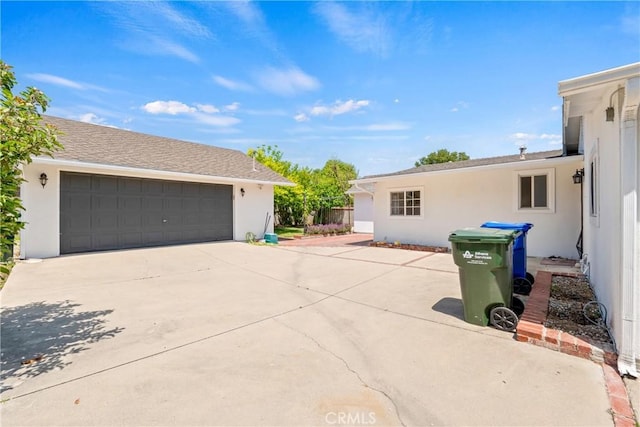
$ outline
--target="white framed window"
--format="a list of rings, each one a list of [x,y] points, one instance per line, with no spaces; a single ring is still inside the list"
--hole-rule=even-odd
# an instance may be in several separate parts
[[[555,169],[549,168],[547,169],[525,170],[515,172],[515,187],[517,190],[515,193],[515,211],[530,212],[551,213],[555,212]]]
[[[391,190],[389,194],[390,206],[390,216],[395,217],[418,217],[422,216],[422,199],[423,193],[421,189],[412,189]]]

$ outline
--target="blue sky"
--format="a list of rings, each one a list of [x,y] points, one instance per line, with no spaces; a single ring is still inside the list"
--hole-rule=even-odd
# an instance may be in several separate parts
[[[561,100],[557,95],[558,81],[640,61],[640,5],[634,2],[343,2],[1,2],[2,59],[14,67],[21,88],[28,85],[42,89],[53,101],[47,114],[245,151],[263,144],[278,145],[287,159],[304,166],[320,167],[331,157],[355,164],[361,176],[410,168],[418,158],[440,148],[466,152],[473,158],[516,153],[523,143],[530,152],[561,148]]]

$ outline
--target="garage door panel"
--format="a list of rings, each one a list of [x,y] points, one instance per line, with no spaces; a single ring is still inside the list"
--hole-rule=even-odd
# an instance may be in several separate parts
[[[117,211],[118,207],[118,197],[115,195],[109,195],[97,194],[91,196],[91,210],[108,210]]]
[[[72,236],[65,240],[65,246],[61,248],[61,253],[84,252],[92,250],[92,242],[91,235],[87,233],[88,234],[77,234]]]
[[[92,243],[93,247],[99,248],[102,250],[117,249],[120,247],[119,244],[118,233],[114,232],[115,233],[93,233],[92,238]]]
[[[76,176],[70,176],[63,173],[61,176],[61,185],[68,191],[91,191],[92,180],[90,175]]]
[[[125,231],[129,232],[134,231],[141,231],[142,227],[142,216],[138,214],[120,213],[118,216],[118,226],[120,231]]]
[[[142,184],[140,179],[130,178],[118,178],[118,193],[121,194],[136,195],[141,194],[142,190]]]
[[[118,229],[118,216],[117,211],[111,212],[99,212],[99,211],[91,215],[91,229],[96,231],[105,232],[116,232]]]
[[[99,192],[104,194],[109,193],[116,193],[118,189],[118,178],[111,176],[101,176],[93,175],[91,181],[91,188],[93,192]]]
[[[60,197],[61,253],[66,253],[194,242],[233,239],[233,213],[232,186],[155,180],[136,178],[62,172]]]
[[[119,234],[119,243],[121,247],[126,248],[132,248],[144,246],[143,245],[142,233],[138,232],[138,233],[133,232],[129,233],[123,233]]]
[[[122,211],[140,212],[142,208],[142,196],[128,196],[124,195],[117,198],[118,202],[118,209]]]

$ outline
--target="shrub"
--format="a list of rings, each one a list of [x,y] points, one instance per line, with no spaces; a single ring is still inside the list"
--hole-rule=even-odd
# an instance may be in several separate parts
[[[351,226],[348,224],[320,224],[316,225],[311,225],[307,226],[306,234],[311,235],[332,235],[348,233],[351,231]]]

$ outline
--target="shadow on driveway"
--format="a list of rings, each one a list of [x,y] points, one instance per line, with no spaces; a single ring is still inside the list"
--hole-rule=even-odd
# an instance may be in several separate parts
[[[464,321],[464,310],[462,300],[458,298],[444,297],[432,306],[432,310],[457,318]]]
[[[67,301],[53,303],[39,302],[13,307],[4,308],[1,313],[0,333],[2,338],[0,351],[1,361],[1,376],[0,393],[13,388],[6,382],[13,377],[34,377],[55,369],[61,369],[72,363],[65,357],[88,349],[90,344],[104,339],[111,338],[125,329],[120,327],[105,329],[105,317],[114,310],[88,311],[84,312],[78,311],[79,304]]]

